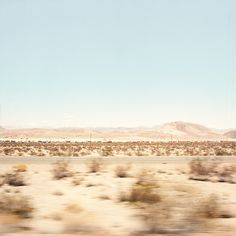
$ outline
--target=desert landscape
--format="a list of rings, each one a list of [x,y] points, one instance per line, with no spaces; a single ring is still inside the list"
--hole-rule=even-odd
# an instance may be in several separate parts
[[[236,62],[236,27],[235,0],[92,0],[14,0],[8,1],[0,0],[0,236],[236,236]]]
[[[120,129],[100,129],[98,138],[98,131],[93,131],[94,137],[85,128],[83,136],[78,129],[54,130],[50,129],[44,130],[35,129],[15,130],[2,129],[0,145],[0,234],[4,236],[13,235],[75,235],[90,236],[94,235],[129,236],[150,235],[223,236],[232,236],[236,234],[235,224],[236,220],[236,142],[232,136],[228,137],[222,131],[217,133],[199,125],[181,122],[174,122],[162,126],[158,130],[158,135],[165,134],[167,139],[153,139],[155,131]],[[104,141],[102,137],[106,136],[109,141]],[[146,138],[142,140],[144,133]]]
[[[203,141],[193,142],[189,141],[169,142],[149,142],[145,141],[133,142],[75,142],[67,141],[63,142],[47,141],[41,141],[37,142],[33,141],[0,141],[0,156],[5,157],[110,157],[130,157],[144,156],[148,157],[169,156],[174,156],[178,157],[185,156],[236,156],[236,141]]]
[[[232,163],[220,163],[216,161],[204,161],[195,159],[187,163],[151,163],[147,161],[141,164],[136,163],[122,164],[109,164],[96,158],[88,161],[76,164],[68,161],[59,161],[52,164],[45,162],[35,164],[1,163],[0,192],[0,235],[111,235],[123,235],[127,236],[140,235],[188,235],[195,236],[216,235],[233,236],[236,232],[235,226],[236,220],[236,202],[235,198],[236,192],[236,165]]]
[[[31,141],[75,141],[79,142],[88,141],[97,141],[106,142],[111,141],[116,142],[153,141],[218,141],[232,141],[236,140],[236,129],[224,129],[220,130],[209,128],[199,124],[180,121],[175,121],[152,127],[118,127],[110,128],[106,127],[76,128],[71,127],[69,128],[30,128],[26,129],[0,128],[0,140]]]
[[[158,156],[236,156],[236,140],[234,135],[231,135],[236,131],[214,131],[201,125],[183,122],[173,122],[164,124],[158,128],[141,128],[137,129],[127,128],[115,128],[111,129],[99,128],[93,128],[92,131],[88,129],[27,129],[23,130],[15,129],[2,129],[0,133],[0,156],[23,156],[28,157],[32,156],[47,157],[77,157],[122,156],[149,156],[153,157]]]

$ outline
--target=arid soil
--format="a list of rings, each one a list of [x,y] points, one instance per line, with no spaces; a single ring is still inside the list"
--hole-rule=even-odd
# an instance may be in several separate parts
[[[100,159],[77,164],[73,164],[69,162],[62,162],[34,164],[21,163],[17,164],[0,164],[0,236],[17,235],[109,235],[119,236],[154,235],[215,236],[232,236],[236,234],[236,167],[229,163],[205,162],[198,160],[187,163],[174,163],[170,164],[160,163],[152,164],[148,162],[140,164],[104,164]]]

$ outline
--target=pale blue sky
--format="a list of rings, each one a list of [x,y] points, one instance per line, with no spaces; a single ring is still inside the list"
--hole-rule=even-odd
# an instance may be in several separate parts
[[[171,121],[180,120],[199,123],[212,127],[221,128],[236,127],[236,0],[230,0],[39,0],[0,0],[0,102],[2,109],[2,124],[6,126],[22,127],[43,126],[124,126],[155,125]]]

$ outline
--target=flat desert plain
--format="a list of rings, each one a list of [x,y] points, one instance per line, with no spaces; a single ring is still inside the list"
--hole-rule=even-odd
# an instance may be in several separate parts
[[[56,160],[39,159],[35,162],[23,161],[24,157],[10,161],[3,161],[4,156],[1,161],[0,172],[0,235],[84,235],[112,235],[117,236],[156,235],[207,236],[205,235],[230,236],[236,235],[236,168],[233,162],[222,162],[215,160],[204,160],[196,158],[191,161],[177,161],[165,162],[156,160],[151,162],[147,159],[141,162],[137,162],[131,158],[129,162],[106,162],[98,158],[80,161]]]
[[[7,157],[11,156],[14,157],[62,157],[92,157],[115,156],[117,157],[128,156],[132,157],[139,156],[155,157],[160,156],[231,156],[236,156],[236,141],[176,141],[168,142],[154,141],[110,142],[93,142],[65,141],[61,142],[55,141],[32,141],[31,139],[27,141],[11,141],[6,140],[0,141],[0,156]]]

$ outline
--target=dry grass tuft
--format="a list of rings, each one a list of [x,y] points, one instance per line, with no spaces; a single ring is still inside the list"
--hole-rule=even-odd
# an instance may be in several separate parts
[[[193,180],[206,181],[215,181],[222,182],[235,183],[236,167],[233,165],[227,165],[219,163],[214,161],[206,160],[205,161],[198,159],[191,161],[189,165],[190,169],[190,176],[189,178]]]
[[[235,183],[236,167],[235,165],[222,165],[221,167],[220,165],[218,172],[217,171],[218,181],[221,182]]]
[[[28,168],[29,167],[25,164],[21,164],[14,166],[14,170],[17,172],[27,172]]]
[[[155,174],[150,170],[145,169],[141,170],[138,174],[136,178],[137,179],[136,184],[143,186],[150,186],[159,187],[158,181],[156,177],[155,178]]]
[[[20,186],[25,186],[27,185],[23,174],[20,172],[14,170],[11,172],[9,172],[1,176],[1,185],[7,184],[8,185],[17,187]]]
[[[131,167],[129,166],[131,165],[120,165],[116,167],[115,170],[115,175],[120,178],[124,178],[129,177],[129,173],[128,173]]]
[[[87,166],[89,170],[90,173],[95,173],[100,172],[103,166],[103,163],[99,160],[93,160],[89,162],[88,162]]]
[[[149,234],[155,234],[160,233],[162,236],[162,233],[169,233],[167,232],[173,230],[174,226],[170,224],[171,214],[171,210],[169,205],[165,203],[161,202],[163,203],[155,204],[150,204],[143,207],[142,210],[141,214],[139,216],[142,220],[144,224],[144,228],[146,233]]]
[[[132,185],[129,194],[123,193],[120,194],[120,201],[126,201],[134,203],[156,203],[161,201],[161,195],[160,197],[159,187],[160,187],[156,179],[155,179],[149,175],[148,175],[144,178],[143,174],[147,172],[144,169],[139,176],[140,180],[139,178],[136,183]]]
[[[197,217],[196,218],[205,220],[207,219],[226,218],[230,218],[234,216],[227,210],[223,209],[222,205],[219,198],[216,194],[211,194],[211,195],[199,201],[195,205],[193,209],[192,216],[193,218]]]
[[[74,173],[71,169],[70,165],[68,161],[59,161],[53,164],[53,169],[51,171],[53,175],[53,178],[57,180],[69,177],[71,177],[75,174]]]
[[[33,210],[34,210],[30,201],[27,197],[20,194],[19,193],[15,195],[3,193],[1,194],[0,195],[0,213],[7,214],[11,214],[19,216],[21,218],[31,218],[32,216]]]
[[[113,156],[113,150],[111,146],[106,146],[104,147],[103,147],[101,151],[102,151],[101,154],[103,156]]]
[[[214,219],[219,218],[228,218],[233,216],[229,212],[223,211],[219,199],[216,195],[211,195],[203,199],[201,199],[192,204],[190,199],[181,200],[179,198],[177,203],[169,198],[164,198],[160,201],[155,204],[145,204],[141,209],[139,216],[142,219],[145,233],[148,234],[158,234],[185,235],[192,235],[192,233],[198,233],[203,231],[208,233],[214,231],[216,227]],[[187,207],[191,204],[191,208]],[[178,207],[175,205],[178,204]]]
[[[219,164],[214,161],[209,161],[205,160],[205,161],[199,159],[195,159],[191,161],[189,165],[190,169],[190,174],[200,176],[208,176],[213,174],[217,172],[216,171],[218,165]]]
[[[219,218],[220,216],[220,206],[218,197],[216,195],[212,195],[207,198],[199,202],[199,203],[196,210],[198,215],[198,217],[200,217],[204,218],[209,219]]]
[[[128,199],[130,202],[134,202],[151,203],[155,203],[160,201],[161,199],[159,194],[157,193],[156,188],[155,188],[152,186],[147,186],[149,185],[143,186],[145,185],[140,185],[134,184],[136,185],[132,186],[130,194]]]

